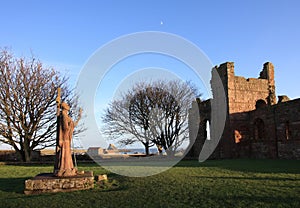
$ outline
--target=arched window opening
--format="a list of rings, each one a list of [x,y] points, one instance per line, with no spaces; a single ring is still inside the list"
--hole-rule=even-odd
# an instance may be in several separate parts
[[[261,140],[263,139],[265,135],[264,136],[265,132],[265,126],[263,120],[259,118],[257,118],[254,123],[254,139],[257,140]]]
[[[260,99],[256,101],[256,106],[255,104],[256,109],[258,109],[266,106],[267,104],[265,100]]]
[[[209,120],[206,120],[206,140],[210,140],[211,139],[210,134],[210,124]]]
[[[285,139],[288,140],[290,139],[291,134],[290,130],[290,126],[289,121],[286,121],[285,126]]]

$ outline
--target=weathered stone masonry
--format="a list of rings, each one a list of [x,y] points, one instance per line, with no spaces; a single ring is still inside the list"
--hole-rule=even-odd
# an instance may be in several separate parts
[[[274,71],[274,65],[269,62],[265,63],[261,72],[259,78],[246,78],[234,75],[234,62],[228,62],[216,67],[216,68],[224,86],[225,93],[227,98],[227,118],[224,131],[221,139],[216,149],[210,158],[238,158],[242,157],[253,158],[277,158],[300,159],[300,99],[289,100],[287,96],[278,96],[278,102],[276,101]],[[210,99],[203,102],[195,101],[191,112],[199,109],[200,117],[199,121],[195,124],[195,119],[190,118],[190,125],[200,125],[199,126],[196,140],[187,157],[198,157],[206,138],[207,134],[206,124],[210,122]],[[214,93],[214,84],[212,81],[211,85]],[[195,132],[190,133],[195,134]]]

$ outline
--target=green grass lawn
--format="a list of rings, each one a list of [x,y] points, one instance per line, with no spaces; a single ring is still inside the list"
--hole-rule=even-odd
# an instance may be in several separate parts
[[[128,207],[242,207],[300,207],[300,161],[290,160],[218,160],[199,163],[196,161],[182,161],[176,166],[162,173],[148,177],[133,178],[121,176],[109,172],[95,164],[79,164],[79,170],[94,171],[94,175],[101,174],[108,174],[110,181],[117,181],[117,186],[106,186],[106,188],[97,186],[92,190],[80,191],[65,193],[34,195],[27,196],[23,194],[24,185],[24,181],[40,173],[52,171],[52,165],[33,165],[29,166],[21,165],[0,165],[0,207],[72,207],[76,208],[83,207],[115,207],[119,208]]]

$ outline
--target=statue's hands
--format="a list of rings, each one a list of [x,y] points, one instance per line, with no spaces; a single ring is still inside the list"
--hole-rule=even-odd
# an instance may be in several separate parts
[[[59,146],[58,144],[59,148],[62,148],[63,144],[63,142],[60,138],[59,142]]]

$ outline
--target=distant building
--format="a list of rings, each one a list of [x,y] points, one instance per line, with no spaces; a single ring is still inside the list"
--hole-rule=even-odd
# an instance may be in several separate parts
[[[87,151],[88,155],[93,156],[97,156],[103,154],[104,154],[104,149],[100,147],[89,147]]]
[[[110,144],[109,144],[108,148],[103,152],[106,154],[120,154],[119,150],[117,150],[119,149],[114,146],[116,145]]]
[[[120,154],[119,150],[114,146],[116,145],[110,144],[109,145],[107,149],[104,149],[100,147],[89,147],[87,151],[87,153],[91,156],[96,156],[110,154]]]

